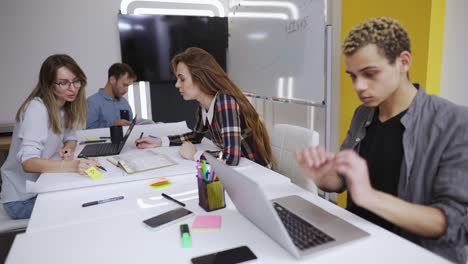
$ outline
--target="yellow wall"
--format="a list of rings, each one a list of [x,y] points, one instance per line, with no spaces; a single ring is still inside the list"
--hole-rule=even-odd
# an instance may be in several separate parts
[[[396,19],[407,29],[410,39],[413,58],[413,63],[410,69],[410,79],[414,82],[420,83],[429,93],[438,94],[439,92],[443,44],[443,33],[445,17],[445,0],[394,0],[390,1],[362,0],[342,0],[342,29],[341,38],[344,39],[352,27],[369,18],[384,16],[392,17]],[[341,59],[341,70],[340,115],[339,119],[340,125],[340,135],[339,142],[343,141],[347,132],[354,110],[360,103],[355,93],[350,79],[345,72],[344,58],[342,54]],[[346,206],[346,194],[341,194],[338,198],[339,205]]]
[[[429,93],[438,95],[440,94],[441,74],[443,51],[444,29],[446,9],[446,4],[445,0],[432,0],[431,13],[429,35],[429,41],[427,65],[426,78],[426,91]]]

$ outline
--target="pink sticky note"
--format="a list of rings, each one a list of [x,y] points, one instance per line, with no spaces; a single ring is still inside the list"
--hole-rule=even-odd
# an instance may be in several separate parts
[[[221,215],[197,215],[192,225],[192,228],[207,229],[211,229],[220,228],[221,226]]]
[[[150,186],[163,185],[170,183],[168,182],[170,181],[166,178],[158,178],[154,180],[149,183]]]

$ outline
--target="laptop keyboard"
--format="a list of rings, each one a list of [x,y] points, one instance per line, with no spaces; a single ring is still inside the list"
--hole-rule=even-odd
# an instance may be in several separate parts
[[[305,250],[315,246],[321,245],[336,240],[323,232],[314,226],[288,210],[282,206],[277,203],[273,203],[273,206],[278,214],[280,218],[287,230],[295,245],[301,250]]]
[[[92,144],[88,145],[84,148],[80,154],[80,155],[84,155],[88,157],[103,156],[113,155],[117,154],[119,146],[119,144],[105,143],[101,144]]]

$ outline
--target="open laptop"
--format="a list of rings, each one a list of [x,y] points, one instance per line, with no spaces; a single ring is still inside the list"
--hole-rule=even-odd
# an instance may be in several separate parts
[[[78,158],[91,157],[106,156],[115,155],[119,155],[124,146],[135,125],[137,117],[135,116],[127,130],[125,135],[119,143],[99,143],[87,145],[83,149],[78,156]]]
[[[335,216],[306,200],[296,195],[283,197],[276,199],[268,200],[266,196],[258,184],[246,176],[236,171],[232,168],[219,161],[207,152],[204,155],[216,173],[239,212],[294,256],[298,258],[318,252],[351,241],[368,236],[368,233]]]

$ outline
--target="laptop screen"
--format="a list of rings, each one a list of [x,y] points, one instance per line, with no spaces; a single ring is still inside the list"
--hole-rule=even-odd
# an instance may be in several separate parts
[[[126,133],[122,140],[120,144],[125,144],[125,143],[131,132],[133,128],[136,123],[137,116],[135,114],[135,116],[126,132]]]

